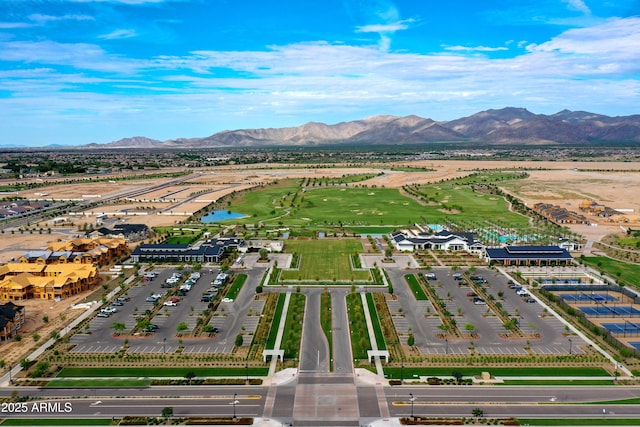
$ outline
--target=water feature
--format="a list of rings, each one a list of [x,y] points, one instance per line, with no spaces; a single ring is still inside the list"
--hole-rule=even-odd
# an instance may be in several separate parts
[[[201,218],[201,222],[206,223],[220,222],[222,221],[234,219],[243,218],[247,216],[247,215],[241,213],[224,210],[217,210],[206,215]]]

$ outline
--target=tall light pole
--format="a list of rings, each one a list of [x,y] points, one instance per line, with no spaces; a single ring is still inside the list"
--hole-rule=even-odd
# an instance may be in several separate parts
[[[571,356],[572,352],[572,339],[570,338],[568,339],[569,343],[569,353]]]
[[[403,382],[403,373],[404,367],[404,363],[402,360],[401,369],[401,385]]]
[[[237,397],[237,393],[234,393],[234,398],[232,402],[233,408],[233,419],[237,418],[236,417],[236,403],[238,402],[236,398]]]
[[[448,354],[449,347],[448,346],[448,338],[445,338],[445,344],[446,346],[445,353]]]
[[[246,383],[248,386],[249,382],[249,369],[248,362],[247,360],[245,364],[246,376]]]
[[[166,352],[166,344],[167,338],[164,338],[163,341],[163,354],[167,353]]]
[[[412,393],[409,393],[410,397],[411,407],[411,418],[414,418],[414,404],[415,398]]]

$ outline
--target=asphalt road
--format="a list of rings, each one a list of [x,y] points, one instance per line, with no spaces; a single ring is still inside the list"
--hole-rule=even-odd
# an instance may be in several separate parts
[[[321,372],[328,373],[330,365],[329,360],[329,348],[327,339],[320,324],[320,302],[322,289],[311,289],[305,292],[307,298],[303,326],[303,337],[301,345],[299,369],[303,372]]]
[[[640,396],[640,387],[573,387],[445,386],[403,386],[383,389],[391,417],[409,416],[411,412],[410,393],[416,398],[413,404],[414,415],[433,416],[469,416],[474,408],[481,408],[487,416],[548,417],[640,417],[640,405],[613,405],[583,404],[601,400],[605,395],[607,399],[621,399],[636,398]],[[144,389],[98,389],[93,396],[85,390],[73,389],[18,389],[18,394],[32,397],[23,413],[4,413],[0,416],[9,418],[42,416],[53,417],[105,417],[131,415],[158,416],[166,405],[172,407],[176,416],[231,416],[233,412],[232,400],[235,393],[238,402],[236,406],[236,416],[261,417],[264,412],[268,388],[247,386],[231,387],[192,386],[188,387],[155,387]],[[272,417],[283,420],[293,420],[294,405],[296,396],[294,383],[277,386]],[[356,387],[361,419],[369,422],[380,416],[378,410],[370,405],[375,403],[375,385]],[[68,401],[71,406],[71,411],[49,411],[43,414],[33,410],[34,398],[40,398],[59,403],[62,409]],[[12,395],[13,389],[0,389],[0,396]],[[77,398],[80,394],[88,397]]]

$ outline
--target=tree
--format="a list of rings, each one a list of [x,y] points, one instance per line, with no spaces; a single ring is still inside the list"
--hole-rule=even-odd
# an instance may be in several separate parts
[[[410,334],[407,340],[407,345],[409,346],[413,346],[415,343],[415,338],[413,334]]]
[[[167,418],[169,418],[173,416],[174,412],[173,408],[171,407],[164,407],[162,410],[162,417]]]
[[[180,322],[177,326],[177,332],[180,333],[184,331],[188,330],[188,326],[186,322]]]
[[[472,334],[474,333],[476,328],[474,324],[470,323],[466,323],[465,326],[465,330],[470,333]]]
[[[236,347],[239,347],[243,345],[243,338],[242,334],[238,334],[236,337],[235,342],[236,343],[234,343]]]
[[[390,248],[389,247],[385,248],[385,258],[389,259],[392,258],[393,252],[394,251]]]
[[[125,323],[119,322],[113,322],[111,326],[109,327],[112,328],[115,332],[115,333],[119,335],[121,333],[126,329],[126,327]]]
[[[269,251],[265,248],[261,248],[258,252],[259,254],[260,260],[267,260],[268,258]]]
[[[185,378],[189,381],[189,386],[191,383],[191,382],[196,375],[194,371],[189,371],[185,374]]]
[[[453,371],[451,375],[455,378],[456,382],[459,383],[462,381],[463,376],[462,372],[455,370],[457,371]]]
[[[484,417],[484,411],[480,408],[474,408],[472,411],[472,415],[477,418]]]

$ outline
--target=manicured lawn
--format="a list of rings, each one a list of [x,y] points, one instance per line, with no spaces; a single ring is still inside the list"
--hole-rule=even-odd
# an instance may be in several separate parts
[[[349,328],[351,332],[351,341],[353,356],[354,359],[367,359],[367,350],[371,349],[370,341],[361,299],[360,294],[354,293],[347,295],[347,301],[348,315],[350,324]]]
[[[47,384],[47,387],[85,387],[89,388],[98,387],[146,387],[150,385],[150,380],[146,379],[139,380],[127,379],[113,379],[107,380],[93,379],[89,380],[83,379],[84,380],[64,379],[54,379]]]
[[[226,207],[230,210],[247,215],[247,217],[235,220],[236,223],[253,223],[259,220],[266,220],[279,217],[285,213],[285,209],[289,206],[290,196],[298,191],[300,186],[293,181],[283,181],[278,184],[269,186],[255,191],[251,191],[244,194],[238,200],[234,200],[231,206]],[[274,219],[275,222],[279,221]]]
[[[74,425],[85,426],[89,426],[118,425],[116,424],[112,424],[112,419],[97,419],[65,418],[32,418],[28,419],[24,418],[18,419],[6,419],[0,425],[5,426],[70,426]]]
[[[280,279],[284,281],[318,281],[322,280],[331,282],[370,281],[371,276],[368,270],[362,271],[352,271],[349,256],[363,251],[361,240],[346,240],[324,239],[322,240],[296,240],[286,241],[285,249],[289,253],[297,253],[301,256],[299,270],[283,270]]]
[[[114,378],[123,377],[133,378],[142,377],[168,377],[183,378],[189,372],[195,372],[196,376],[219,377],[226,377],[243,376],[247,373],[244,367],[222,367],[218,368],[210,367],[131,367],[119,367],[83,368],[72,367],[65,368],[58,374],[58,378],[89,377],[110,377]],[[268,368],[250,368],[249,371],[251,376],[263,376],[268,374]]]
[[[586,264],[602,271],[614,279],[619,280],[628,285],[640,287],[640,265],[626,263],[606,257],[581,257],[585,264]]]
[[[235,299],[239,293],[247,278],[247,275],[243,274],[238,274],[229,290],[225,296],[228,298]]]
[[[366,297],[367,303],[370,316],[378,349],[381,350],[386,350],[386,345],[382,331],[377,311],[375,307],[375,303],[373,299],[373,295],[367,292]]]
[[[573,418],[559,419],[555,418],[551,419],[539,419],[533,418],[529,419],[519,418],[520,425],[539,426],[636,426],[640,424],[640,419],[614,418],[608,418],[604,417],[602,418]]]
[[[397,227],[390,226],[386,227],[382,226],[352,226],[348,227],[349,231],[363,235],[382,235],[387,234],[395,230]]]
[[[281,349],[285,351],[285,355],[288,359],[295,358],[295,359],[299,358],[299,353],[303,323],[305,303],[306,299],[305,295],[297,293],[291,295],[290,303],[287,314],[287,318],[283,334],[281,345]]]
[[[421,221],[425,208],[412,199],[404,196],[397,189],[377,188],[356,188],[333,187],[308,190],[304,194],[304,198],[299,208],[292,212],[291,219],[301,221],[306,220],[308,225],[323,226],[328,225],[361,226],[374,225],[378,226],[389,225],[401,226],[408,225]]]
[[[277,332],[279,327],[280,321],[284,307],[284,304],[286,296],[283,292],[278,295],[278,300],[276,306],[266,346],[265,348],[270,350],[274,349],[275,344],[277,336]]]
[[[412,291],[412,293],[417,300],[428,300],[428,298],[414,274],[404,275],[404,277]]]
[[[501,377],[518,376],[523,377],[528,376],[549,377],[553,376],[560,377],[581,376],[585,377],[590,376],[609,376],[610,374],[605,370],[601,368],[589,367],[524,367],[520,368],[516,367],[511,368],[507,367],[411,367],[404,366],[404,372],[405,378],[415,375],[422,376],[451,376],[452,372],[459,371],[466,376],[479,376],[482,372],[487,371],[492,375]],[[384,371],[389,378],[400,378],[401,372],[401,368],[385,368]]]

